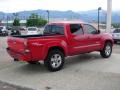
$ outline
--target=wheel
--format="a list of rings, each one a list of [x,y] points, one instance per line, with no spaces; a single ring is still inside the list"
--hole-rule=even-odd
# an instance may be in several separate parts
[[[37,61],[28,61],[29,64],[37,64],[39,62]]]
[[[115,44],[117,44],[117,41],[114,41]]]
[[[112,50],[112,43],[108,42],[105,44],[105,45],[103,50],[101,51],[100,52],[101,56],[105,58],[107,58],[111,56]]]
[[[6,36],[8,36],[8,33],[6,33]]]
[[[53,71],[58,71],[62,69],[64,64],[65,58],[63,53],[59,50],[51,50],[48,54],[47,58],[45,59],[44,63],[48,70],[52,71],[55,72]]]
[[[14,58],[14,61],[20,61],[18,59]]]
[[[5,33],[3,33],[3,36],[5,36]]]

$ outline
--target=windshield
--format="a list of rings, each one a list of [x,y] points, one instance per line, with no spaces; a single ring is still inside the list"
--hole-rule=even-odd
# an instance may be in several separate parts
[[[64,26],[62,25],[47,25],[44,30],[44,34],[64,34]]]
[[[29,28],[28,27],[28,31],[37,31],[37,28],[33,28],[35,27],[31,28],[33,27]]]
[[[0,27],[0,30],[4,28],[2,27]]]
[[[120,29],[117,29],[112,32],[114,33],[120,33]]]

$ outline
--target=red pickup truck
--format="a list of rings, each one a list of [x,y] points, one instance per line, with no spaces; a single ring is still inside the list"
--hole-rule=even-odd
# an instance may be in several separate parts
[[[39,61],[44,61],[45,66],[51,71],[57,71],[63,68],[65,57],[70,56],[86,53],[92,52],[95,51],[99,51],[102,57],[106,58],[110,57],[112,52],[113,40],[111,35],[107,34],[100,33],[100,31],[96,29],[96,28],[89,24],[80,22],[61,22],[57,23],[50,23],[45,26],[43,35],[32,35],[14,36],[9,36],[8,39],[7,44],[8,42],[8,46],[7,50],[10,56],[14,58],[14,60],[22,60],[27,62],[31,64],[34,64]]]

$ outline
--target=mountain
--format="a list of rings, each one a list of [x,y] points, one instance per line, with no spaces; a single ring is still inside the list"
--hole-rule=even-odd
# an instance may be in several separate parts
[[[86,11],[74,12],[70,10],[68,11],[60,11],[50,10],[49,12],[50,18],[55,19],[65,19],[70,20],[75,19],[79,20],[78,19],[88,22],[90,22],[97,21],[98,17],[98,10],[92,10]],[[17,12],[19,16],[20,19],[25,19],[30,18],[28,17],[32,14],[30,13],[36,13],[42,17],[46,19],[47,19],[47,10],[33,10],[31,11],[25,11]],[[120,11],[115,11],[113,12],[112,13],[112,23],[120,23]],[[14,19],[14,17],[13,13],[6,13],[0,12],[0,20],[4,19],[8,19],[9,20]],[[100,20],[101,22],[105,22],[106,18],[106,11],[102,10],[100,12]]]
[[[50,13],[50,18],[65,18],[69,19],[74,18],[72,17],[79,18],[80,17],[79,13],[76,13],[72,11],[49,11]],[[27,11],[17,12],[19,16],[19,18],[28,18],[31,14],[32,13],[36,13],[42,17],[45,18],[47,18],[47,10],[34,10],[32,11]],[[4,13],[4,15],[1,11],[0,13],[0,19],[2,19],[4,17],[6,20],[7,15],[12,18],[13,18],[13,13]]]
[[[85,17],[84,18],[85,20],[86,18],[89,23],[92,19],[93,20],[97,21],[98,17],[98,10],[88,10],[90,11],[77,12],[80,14]],[[120,23],[120,11],[113,11],[112,14],[112,23]],[[103,10],[101,10],[100,13],[100,20],[101,22],[105,22],[105,21],[107,17],[107,12]]]

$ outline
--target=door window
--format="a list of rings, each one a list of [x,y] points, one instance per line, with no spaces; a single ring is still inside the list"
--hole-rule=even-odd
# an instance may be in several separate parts
[[[112,32],[114,33],[120,33],[120,29],[117,29]]]
[[[64,26],[62,25],[47,25],[44,30],[44,34],[64,34]]]
[[[84,34],[83,31],[82,26],[79,24],[71,24],[70,26],[70,30],[72,34],[76,35],[80,35]]]
[[[85,33],[90,34],[97,34],[97,30],[92,26],[87,24],[84,24],[84,27]]]

